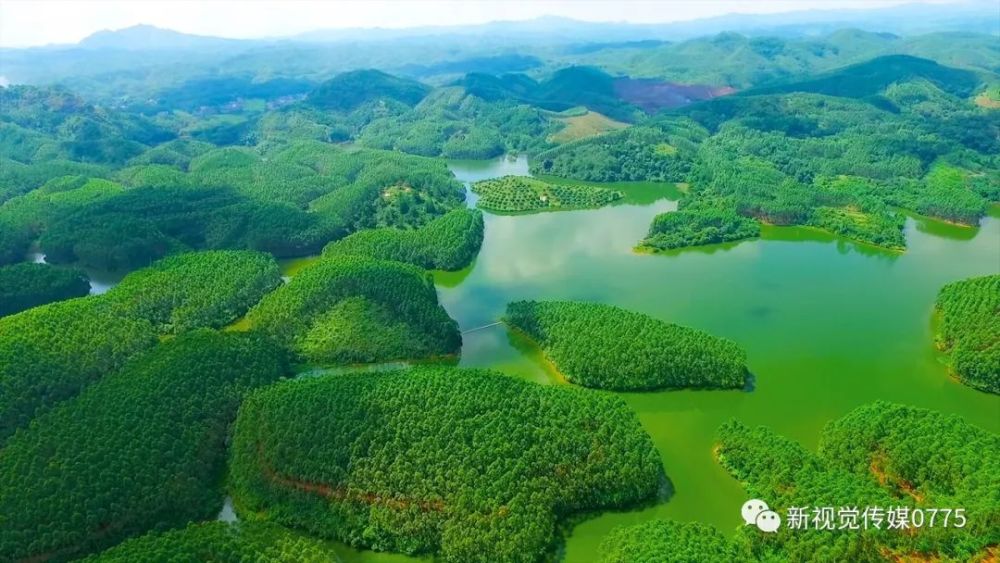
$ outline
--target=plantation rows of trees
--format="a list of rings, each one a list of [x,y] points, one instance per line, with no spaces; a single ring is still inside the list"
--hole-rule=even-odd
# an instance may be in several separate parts
[[[463,190],[443,162],[381,151],[349,151],[316,142],[300,142],[261,151],[244,148],[205,149],[203,145],[175,141],[151,150],[155,155],[142,155],[149,163],[137,163],[114,172],[115,181],[78,177],[58,176],[0,207],[0,225],[8,227],[0,237],[0,258],[5,262],[20,261],[34,239],[51,263],[78,263],[107,270],[136,269],[179,249],[255,249],[286,257],[319,252],[325,244],[360,229],[385,226],[418,227],[463,204]]]
[[[626,505],[654,496],[664,476],[658,455],[635,416],[618,397],[571,389],[540,386],[484,370],[422,367],[409,371],[302,379],[272,386],[253,395],[242,405],[237,422],[231,471],[234,500],[249,513],[320,536],[375,549],[417,554],[432,553],[444,561],[537,561],[552,543],[558,519],[574,512]]]
[[[22,263],[0,268],[0,317],[16,313],[37,306],[53,302],[87,295],[90,290],[90,284],[86,275],[79,270],[58,268],[45,264]]]
[[[547,356],[570,382],[589,387],[616,390],[647,390],[669,388],[744,388],[748,374],[745,351],[734,343],[691,328],[671,324],[613,306],[594,303],[518,301],[508,304],[503,320],[510,326],[523,332],[536,341]]]
[[[878,402],[860,407],[825,426],[816,454],[764,427],[752,429],[734,420],[719,430],[718,458],[721,464],[745,486],[748,498],[762,498],[785,520],[791,507],[809,507],[807,529],[781,530],[775,535],[760,533],[755,526],[741,526],[732,539],[705,525],[657,521],[618,529],[608,536],[602,547],[605,561],[893,561],[901,558],[975,561],[987,558],[1000,537],[1000,438],[955,416],[897,404]],[[907,530],[890,529],[884,512],[878,528],[871,524],[864,530],[861,512],[867,507],[900,507],[925,511],[923,526],[910,525]],[[858,507],[858,529],[838,530],[841,522],[835,514],[832,531],[814,525],[812,507]],[[930,509],[964,508],[965,526],[944,526],[942,514],[933,526],[929,525]]]
[[[690,171],[692,159],[697,150],[698,143],[709,135],[702,127],[691,121],[676,121],[669,127],[661,125],[657,127],[636,126],[594,137],[571,142],[539,154],[531,161],[531,171],[536,174],[544,174],[595,182],[642,181],[683,182]]]
[[[1000,459],[1000,439],[995,435],[970,424],[958,417],[912,407],[880,402],[858,408],[842,418],[828,424],[821,435],[818,455],[763,428],[751,429],[734,422],[720,429],[719,459],[731,474],[744,483],[751,498],[766,498],[773,509],[782,510],[791,506],[908,506],[912,508],[965,508],[967,520],[965,528],[925,527],[909,535],[886,528],[832,535],[826,530],[809,530],[778,536],[779,542],[768,541],[757,534],[747,534],[753,554],[761,558],[769,552],[790,560],[820,556],[838,560],[876,560],[891,558],[891,554],[945,557],[969,561],[998,541],[1000,510],[1000,479],[997,464]]]
[[[940,329],[936,338],[939,348],[949,352],[952,370],[963,383],[986,392],[1000,394],[1000,274],[967,279],[946,285],[941,289],[935,306],[940,315]]]
[[[170,340],[128,363],[121,371],[102,378],[75,397],[42,414],[8,440],[0,454],[0,554],[15,560],[66,559],[112,546],[127,537],[211,517],[219,511],[224,496],[219,486],[225,465],[227,433],[244,395],[252,388],[274,382],[288,371],[282,351],[254,337],[201,330]]]
[[[84,387],[119,368],[132,356],[155,345],[159,336],[204,327],[221,327],[240,317],[265,294],[281,282],[274,258],[247,251],[194,253],[169,258],[146,271],[135,272],[106,294],[74,299],[33,308],[12,316],[0,318],[0,440],[5,439],[36,416],[59,402],[74,396]]]
[[[638,248],[657,251],[735,241],[756,237],[760,235],[760,224],[756,220],[738,214],[734,209],[704,204],[700,205],[690,205],[688,200],[682,200],[686,207],[677,211],[660,214],[655,217],[645,238],[639,243]]]
[[[810,225],[877,246],[902,249],[902,218],[891,206],[974,226],[985,212],[987,202],[1000,200],[998,166],[1000,114],[967,101],[979,80],[974,74],[911,57],[889,57],[842,69],[813,81],[787,82],[674,110],[622,130],[552,148],[546,140],[555,128],[542,107],[570,105],[610,111],[631,107],[617,99],[612,77],[587,66],[564,69],[542,83],[522,75],[470,75],[457,85],[430,90],[418,82],[373,71],[348,72],[329,80],[300,102],[265,113],[250,125],[231,125],[245,131],[245,139],[212,139],[217,143],[253,146],[217,148],[199,139],[178,115],[155,119],[97,108],[59,88],[7,88],[0,123],[6,133],[0,147],[0,202],[14,199],[0,209],[0,264],[19,261],[35,239],[52,263],[76,262],[104,269],[134,269],[179,249],[249,248],[286,256],[308,255],[356,230],[381,226],[417,227],[462,204],[461,188],[442,163],[396,153],[481,159],[512,151],[531,152],[533,172],[593,181],[666,181],[691,183],[691,199],[774,224]],[[723,240],[728,236],[702,232],[701,218],[672,219],[660,247]],[[510,211],[551,205],[560,195],[504,192],[496,201],[484,197],[484,208]],[[871,184],[829,202],[828,184],[846,175]],[[363,145],[395,152],[338,149],[328,143],[352,139]],[[580,195],[565,187],[563,206],[579,204]],[[128,146],[116,149],[100,146],[111,138]],[[204,119],[210,121],[247,118],[228,114]],[[92,185],[97,178],[113,178],[115,184]],[[298,92],[303,84],[275,84]]]
[[[427,157],[490,158],[509,152],[529,152],[532,172],[586,181],[663,181],[689,184],[677,212],[656,217],[640,247],[660,250],[755,237],[763,223],[811,226],[884,248],[904,249],[902,209],[974,227],[1000,195],[1000,113],[970,104],[981,77],[911,57],[893,57],[693,105],[647,119],[616,90],[616,78],[592,67],[565,68],[540,81],[523,74],[471,75],[438,89],[377,71],[347,72],[315,87],[313,80],[210,77],[166,86],[128,111],[94,105],[62,87],[0,86],[0,560],[273,560],[337,560],[326,539],[452,561],[535,561],[551,555],[562,526],[575,513],[627,506],[655,496],[664,486],[660,456],[633,412],[614,395],[568,387],[544,387],[485,371],[427,367],[401,372],[328,376],[278,383],[293,362],[322,365],[453,359],[463,344],[457,323],[441,307],[428,269],[458,270],[472,262],[484,239],[483,214],[464,207],[464,190],[443,161]],[[827,425],[816,453],[766,430],[732,422],[721,428],[717,459],[747,490],[783,513],[789,506],[856,505],[965,508],[967,528],[839,534],[816,530],[767,536],[745,527],[732,539],[705,525],[656,521],[611,533],[603,547],[606,561],[988,559],[1000,541],[1000,446],[997,436],[948,415],[876,402]],[[729,341],[618,308],[588,303],[524,301],[510,304],[503,321],[530,336],[570,382],[601,389],[743,388],[748,378],[745,351]],[[945,286],[939,298],[942,345],[965,384],[1000,393],[1000,275]],[[600,207],[624,197],[613,189],[507,176],[474,184],[481,208],[504,212]],[[556,112],[577,105],[639,124],[555,147]],[[721,36],[710,41],[720,51],[746,44],[736,58],[791,59],[778,39]],[[133,272],[105,295],[87,297],[88,279],[66,265]],[[198,523],[219,513],[227,473],[243,524]],[[325,255],[283,285],[275,258],[317,254]],[[245,315],[242,334],[215,332]],[[51,265],[23,263],[36,247]],[[831,58],[796,47],[797,59]]]
[[[479,195],[477,206],[491,211],[506,212],[525,212],[556,209],[576,209],[601,207],[624,197],[622,192],[611,189],[591,186],[554,184],[526,176],[505,176],[500,178],[479,181],[472,184],[471,188],[473,192]]]
[[[115,309],[120,315],[147,319],[161,334],[175,334],[197,328],[220,328],[241,317],[264,296],[282,284],[280,270],[275,260],[266,254],[249,251],[206,251],[173,255],[128,275],[103,298],[115,301]]]
[[[316,563],[341,561],[334,550],[327,542],[302,535],[273,524],[264,522],[241,522],[232,524],[215,521],[188,525],[184,528],[163,532],[155,532],[126,541],[97,555],[93,555],[83,560],[87,563],[133,563],[137,561],[177,561],[228,562],[257,561],[263,563]]]
[[[601,543],[601,560],[605,563],[716,563],[724,561],[734,563],[749,561],[745,554],[736,548],[732,540],[712,526],[696,522],[683,523],[669,520],[651,520],[644,523],[631,526],[621,526],[612,530]]]
[[[459,270],[470,264],[479,252],[484,236],[484,223],[481,211],[462,208],[453,210],[417,229],[407,230],[389,227],[359,231],[326,246],[323,251],[323,256],[353,255],[409,263],[425,269]]]
[[[252,329],[285,346],[300,360],[319,364],[378,362],[424,358],[457,354],[462,346],[457,324],[438,303],[436,291],[430,274],[414,266],[353,255],[342,255],[324,258],[299,272],[290,282],[265,297],[246,317]]]

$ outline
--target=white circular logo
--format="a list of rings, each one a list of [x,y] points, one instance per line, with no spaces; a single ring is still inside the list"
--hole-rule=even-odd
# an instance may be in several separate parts
[[[766,510],[758,514],[755,522],[757,527],[762,531],[768,533],[775,533],[780,528],[781,522],[781,517],[775,512],[770,510]]]
[[[757,516],[762,512],[769,510],[767,503],[758,499],[751,499],[744,503],[741,509],[741,513],[746,525],[754,525],[756,522]]]

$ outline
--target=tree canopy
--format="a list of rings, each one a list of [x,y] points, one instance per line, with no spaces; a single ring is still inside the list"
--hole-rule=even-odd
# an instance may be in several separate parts
[[[944,286],[939,293],[935,307],[940,315],[940,328],[937,337],[938,346],[949,353],[952,369],[962,382],[983,391],[1000,394],[1000,274],[967,279]]]
[[[746,489],[747,498],[763,499],[783,520],[777,534],[763,534],[753,526],[740,526],[731,538],[707,525],[656,520],[614,530],[601,546],[605,562],[632,561],[875,561],[920,560],[977,561],[989,558],[998,540],[1000,515],[1000,437],[954,416],[919,408],[876,401],[825,425],[816,454],[764,427],[750,428],[734,420],[719,428],[718,460]],[[820,509],[831,507],[827,518]]]
[[[325,258],[299,272],[292,280],[263,299],[247,316],[251,328],[288,347],[300,361],[324,364],[381,362],[436,357],[457,354],[462,344],[457,325],[438,303],[433,281],[427,272],[411,265],[356,256],[345,255]]]
[[[15,559],[65,559],[102,549],[131,536],[214,516],[222,506],[223,494],[219,486],[225,463],[227,433],[243,396],[254,387],[273,382],[286,373],[285,357],[278,348],[253,337],[202,330],[170,340],[128,363],[123,370],[100,379],[77,396],[43,414],[12,436],[0,453],[0,552]]]
[[[479,252],[484,236],[484,224],[481,212],[477,210],[455,209],[419,228],[408,230],[389,227],[359,231],[326,246],[323,251],[323,256],[350,255],[363,256],[412,264],[426,269],[459,270],[471,263]]]
[[[147,319],[162,333],[178,333],[197,328],[220,328],[241,317],[264,296],[281,284],[280,270],[272,256],[250,251],[207,251],[174,255],[128,275],[104,297],[115,303],[115,310],[120,315]]]
[[[601,545],[602,562],[607,563],[707,563],[747,561],[746,557],[736,549],[732,541],[712,526],[696,522],[683,523],[667,520],[652,520],[642,524],[618,527],[605,537]]]
[[[484,370],[422,367],[407,371],[321,376],[278,384],[259,391],[244,403],[237,420],[231,474],[234,498],[247,512],[312,534],[370,548],[415,554],[433,553],[445,561],[538,561],[551,544],[559,518],[576,511],[628,505],[655,495],[663,476],[659,457],[637,419],[619,398],[575,389],[545,387]]]
[[[0,441],[42,411],[75,395],[88,384],[120,368],[129,358],[155,344],[159,336],[204,327],[221,327],[240,317],[265,294],[280,283],[277,267],[272,257],[251,252],[232,251],[197,253],[175,256],[126,277],[123,283],[103,295],[79,298],[37,307],[12,316],[0,318]]]
[[[670,324],[645,315],[608,305],[565,301],[519,301],[508,304],[504,322],[534,339],[561,373],[571,382],[590,387],[615,390],[647,390],[669,388],[743,388],[746,384],[747,374],[745,351],[734,343],[691,328]]]
[[[592,186],[555,184],[524,176],[505,176],[500,178],[479,181],[472,184],[471,190],[479,196],[477,206],[483,209],[500,212],[519,212],[600,207],[622,198],[624,194],[617,190]]]
[[[824,427],[817,455],[763,427],[752,429],[733,421],[719,430],[718,458],[724,467],[746,487],[749,498],[762,498],[785,519],[789,507],[875,507],[907,507],[911,513],[921,508],[927,518],[931,508],[964,508],[966,520],[964,527],[936,525],[911,526],[912,534],[888,529],[884,514],[881,527],[837,532],[814,527],[776,536],[773,541],[748,528],[739,532],[756,558],[856,560],[880,560],[908,556],[972,560],[997,542],[1000,495],[997,464],[1000,459],[1000,438],[957,417],[914,407],[878,402],[858,408]]]
[[[88,295],[91,285],[86,275],[78,270],[57,268],[47,264],[22,263],[0,268],[0,317],[52,302]]]
[[[217,521],[191,524],[184,528],[163,532],[154,532],[128,540],[112,548],[82,560],[88,563],[131,563],[137,561],[198,561],[208,563],[224,563],[240,561],[256,561],[262,563],[304,563],[336,562],[340,560],[333,548],[325,542],[302,535],[273,524],[262,522],[241,522],[231,524]]]

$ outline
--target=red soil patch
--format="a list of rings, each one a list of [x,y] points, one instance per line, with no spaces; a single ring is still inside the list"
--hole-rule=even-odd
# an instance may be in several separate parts
[[[664,108],[677,108],[698,101],[706,100],[737,92],[734,88],[727,86],[718,87],[696,84],[682,84],[667,82],[663,82],[653,79],[622,78],[615,81],[614,86],[615,92],[622,100],[639,107],[650,114]]]
[[[911,497],[918,503],[924,502],[924,496],[914,488],[912,484],[904,480],[890,483],[889,478],[883,468],[885,461],[884,456],[876,455],[872,460],[870,466],[870,470],[881,486],[890,486],[894,485]]]
[[[343,486],[333,486],[322,483],[314,483],[296,479],[279,474],[269,465],[265,462],[261,454],[258,459],[265,476],[271,481],[293,489],[318,495],[325,498],[334,500],[383,506],[398,510],[405,510],[415,505],[424,512],[441,512],[446,508],[443,500],[427,500],[394,496],[384,496],[374,492],[350,490]]]

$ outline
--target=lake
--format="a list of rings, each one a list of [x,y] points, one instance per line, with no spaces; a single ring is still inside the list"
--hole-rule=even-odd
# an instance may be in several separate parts
[[[953,413],[994,432],[1000,431],[1000,397],[971,390],[951,379],[933,346],[931,318],[935,296],[943,284],[968,277],[1000,272],[1000,222],[995,209],[979,229],[963,228],[923,218],[909,218],[906,224],[907,252],[895,253],[860,245],[809,228],[765,227],[762,239],[654,255],[635,254],[631,249],[644,236],[654,215],[676,208],[676,191],[661,187],[663,199],[649,198],[649,184],[634,198],[626,185],[626,203],[601,209],[504,216],[486,214],[485,241],[475,264],[459,273],[436,273],[441,303],[466,331],[496,321],[509,301],[524,299],[571,299],[609,303],[734,340],[747,350],[750,369],[756,378],[754,391],[678,391],[619,394],[631,405],[658,448],[675,493],[667,502],[639,511],[607,513],[577,525],[566,543],[566,562],[591,561],[604,535],[613,527],[659,517],[707,522],[728,532],[741,524],[739,508],[747,498],[740,485],[713,460],[715,429],[732,417],[751,425],[766,425],[814,450],[823,425],[862,404],[882,399]],[[496,368],[510,375],[544,383],[558,384],[531,344],[513,338],[502,325],[465,334],[461,366]],[[526,159],[454,163],[450,167],[465,182],[509,174],[527,174]]]

